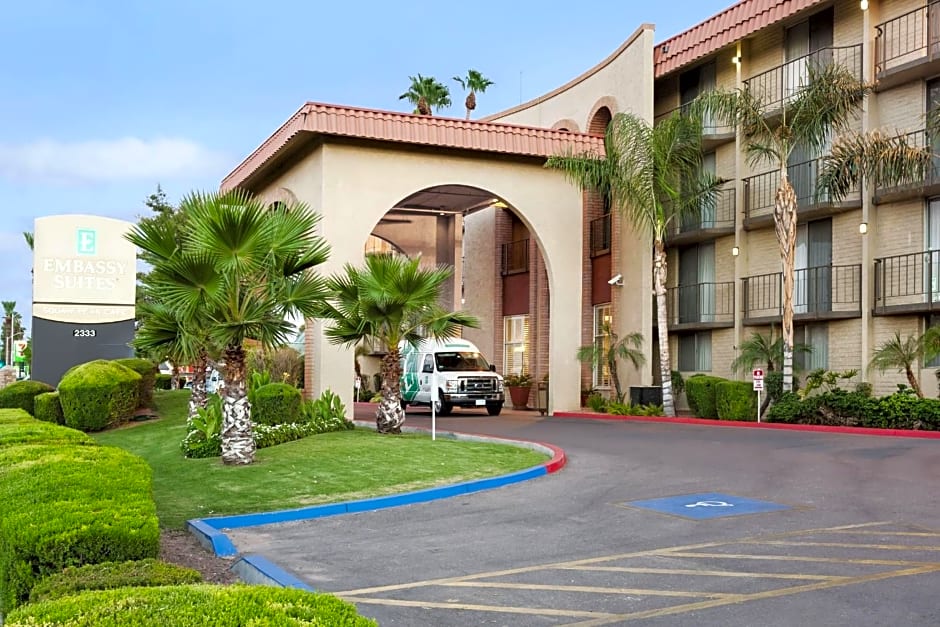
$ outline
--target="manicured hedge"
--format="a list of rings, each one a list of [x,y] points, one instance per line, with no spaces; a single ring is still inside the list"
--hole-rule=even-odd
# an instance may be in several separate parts
[[[253,423],[268,425],[298,423],[303,421],[303,402],[302,395],[299,389],[291,385],[283,383],[270,383],[259,387],[254,391],[251,401],[251,419]]]
[[[16,445],[37,443],[54,444],[68,444],[91,445],[95,444],[93,439],[81,432],[45,422],[41,422],[29,416],[23,410],[0,410],[0,448]]]
[[[60,398],[66,425],[84,431],[98,431],[128,420],[133,414],[138,404],[138,392],[141,376],[134,371],[113,361],[97,360],[71,368],[64,376],[59,385]]]
[[[60,399],[60,394],[56,391],[37,395],[34,400],[34,415],[36,419],[60,425],[64,425],[65,421]]]
[[[134,561],[110,562],[67,568],[61,572],[45,578],[32,589],[29,599],[31,603],[55,599],[88,590],[101,590],[125,587],[144,587],[202,583],[202,575],[196,570],[152,559]]]
[[[155,389],[164,390],[170,390],[172,387],[172,375],[168,374],[158,373],[155,378]]]
[[[44,577],[60,571],[67,566],[101,562],[134,560],[157,556],[159,549],[159,530],[152,494],[151,469],[142,459],[118,448],[67,444],[26,444],[0,448],[0,607],[3,615],[27,599],[34,584]]]
[[[726,379],[700,374],[689,377],[685,382],[687,399],[691,410],[696,417],[718,419],[716,391],[716,385]]]
[[[149,360],[140,358],[125,358],[114,360],[115,362],[128,368],[139,374],[141,378],[138,389],[138,407],[145,408],[151,408],[158,370],[158,366]]]
[[[187,586],[126,588],[85,592],[77,595],[24,606],[9,614],[5,627],[21,627],[41,625],[45,627],[69,626],[120,627],[203,627],[210,624],[214,627],[242,627],[246,625],[320,625],[334,627],[375,627],[377,622],[359,615],[353,605],[334,596],[295,589],[264,586],[227,586],[191,585]]]
[[[757,397],[751,382],[735,381],[720,381],[715,386],[717,417],[722,420],[749,421],[757,421]]]
[[[44,382],[29,380],[14,382],[0,390],[0,408],[13,409],[19,408],[24,410],[31,415],[34,415],[34,398],[38,395],[54,391],[55,388]]]

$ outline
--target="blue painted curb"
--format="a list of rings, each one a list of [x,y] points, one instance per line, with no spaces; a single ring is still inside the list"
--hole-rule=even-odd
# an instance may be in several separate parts
[[[239,553],[227,535],[213,526],[200,519],[195,519],[187,521],[187,527],[191,533],[195,536],[204,547],[213,551],[218,557],[233,557]]]
[[[292,574],[261,555],[249,554],[238,559],[231,569],[244,582],[250,584],[270,585],[291,588],[295,588],[315,592],[316,590]]]

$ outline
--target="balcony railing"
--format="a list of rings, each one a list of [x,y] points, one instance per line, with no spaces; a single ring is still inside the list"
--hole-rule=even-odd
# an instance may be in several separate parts
[[[590,251],[592,257],[600,255],[609,252],[611,248],[611,214],[608,213],[601,217],[590,221]]]
[[[794,276],[793,305],[796,318],[813,319],[833,319],[857,317],[861,316],[861,264],[854,265],[824,266],[796,270]],[[745,324],[773,321],[782,315],[783,292],[781,272],[742,278]]]
[[[924,251],[875,259],[874,272],[874,313],[880,315],[914,313],[925,313],[933,311],[940,311],[940,251]]]
[[[788,166],[788,178],[796,193],[798,208],[803,209],[830,206],[834,203],[829,195],[817,188],[817,181],[820,169],[823,165],[823,158],[818,158]],[[780,183],[780,173],[778,169],[744,179],[745,195],[745,216],[747,220],[773,215],[776,193]],[[840,203],[854,206],[861,202],[861,190],[859,186],[839,201]]]
[[[929,133],[924,128],[907,134],[903,136],[908,145],[926,149],[933,155],[931,165],[924,174],[923,179],[908,184],[890,187],[884,187],[880,186],[875,189],[876,202],[881,202],[886,197],[894,197],[900,195],[911,195],[905,193],[924,189],[940,184],[940,137]]]
[[[668,288],[667,295],[668,323],[670,327],[691,327],[710,328],[734,325],[734,282],[708,282]]]
[[[503,244],[501,248],[501,273],[504,275],[528,271],[528,260],[529,238]]]
[[[875,49],[876,75],[880,78],[887,74],[905,69],[915,65],[940,58],[940,2],[932,1],[927,4],[876,26]]]
[[[723,122],[713,115],[706,115],[702,120],[702,134],[705,138],[709,138],[717,136],[730,136],[734,134],[734,127]],[[690,106],[687,104],[666,111],[654,117],[654,125],[659,123],[677,112],[684,115],[689,112]]]
[[[671,238],[693,232],[717,230],[721,231],[726,230],[733,231],[735,226],[735,214],[736,208],[735,187],[733,182],[729,182],[719,189],[714,207],[702,208],[701,212],[670,223],[667,235]]]
[[[798,95],[801,89],[808,84],[811,68],[819,70],[835,63],[845,68],[858,79],[862,80],[862,45],[858,44],[850,46],[824,48],[787,62],[772,69],[756,75],[744,81],[746,87],[763,105],[766,110],[771,111],[778,109]]]

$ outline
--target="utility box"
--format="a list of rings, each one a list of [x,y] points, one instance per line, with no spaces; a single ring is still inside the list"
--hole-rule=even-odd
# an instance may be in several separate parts
[[[634,405],[662,405],[662,388],[658,386],[630,386],[630,402]]]

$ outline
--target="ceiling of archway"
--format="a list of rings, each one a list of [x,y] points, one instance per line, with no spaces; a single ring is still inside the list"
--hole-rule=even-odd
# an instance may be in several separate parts
[[[442,185],[420,191],[410,195],[397,204],[393,209],[393,213],[403,213],[414,212],[425,213],[429,212],[444,213],[470,213],[490,206],[499,200],[491,193],[476,188],[460,185]]]

